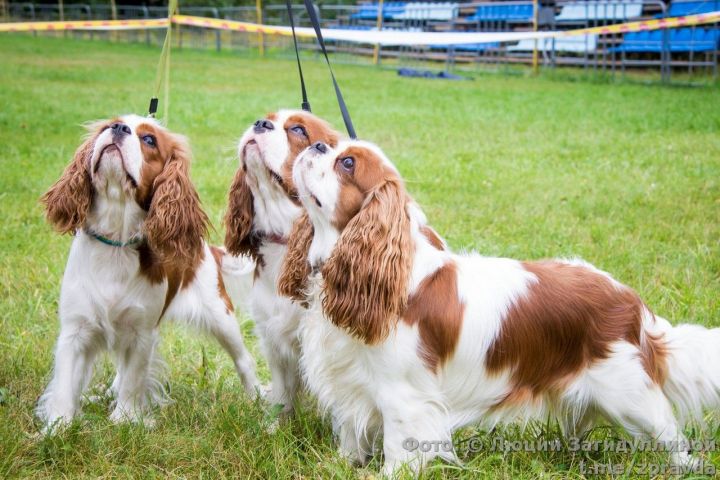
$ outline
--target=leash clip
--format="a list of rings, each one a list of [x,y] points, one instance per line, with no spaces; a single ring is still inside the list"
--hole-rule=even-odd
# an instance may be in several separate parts
[[[152,98],[151,98],[149,107],[148,112],[148,117],[153,118],[155,118],[157,110],[158,104],[158,98],[154,97]]]

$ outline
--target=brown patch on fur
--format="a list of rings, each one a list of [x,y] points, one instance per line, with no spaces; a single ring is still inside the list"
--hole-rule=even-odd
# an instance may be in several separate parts
[[[158,284],[167,279],[168,287],[164,304],[158,323],[164,314],[170,304],[180,290],[187,287],[195,278],[195,269],[181,266],[164,261],[161,255],[151,249],[147,242],[143,242],[138,248],[139,254],[139,273],[147,278],[151,284]],[[201,251],[200,261],[204,256]]]
[[[421,234],[425,237],[432,246],[438,250],[442,251],[446,250],[444,242],[433,228],[427,225],[421,225],[420,229]]]
[[[165,168],[167,162],[172,156],[172,150],[176,144],[171,134],[163,129],[150,124],[142,124],[137,127],[137,135],[140,137],[147,135],[153,135],[156,139],[156,148],[153,148],[141,141],[141,146],[144,160],[141,167],[141,171],[139,183],[136,192],[136,200],[139,205],[147,211],[150,207],[154,193],[154,189],[155,181]]]
[[[335,223],[342,231],[334,249],[322,269],[324,284],[323,310],[334,324],[368,344],[375,344],[385,339],[395,327],[407,304],[407,286],[410,278],[413,250],[407,206],[408,196],[397,173],[386,165],[375,153],[363,147],[351,147],[338,155],[337,160],[352,155],[356,161],[352,174],[336,167],[341,183],[340,200],[335,213]]]
[[[528,294],[518,299],[508,312],[502,324],[500,332],[490,349],[485,363],[488,370],[496,374],[510,370],[514,388],[498,406],[518,398],[518,391],[529,391],[534,396],[556,392],[581,371],[593,363],[609,357],[613,342],[626,341],[640,348],[644,367],[652,380],[662,385],[665,378],[665,347],[661,339],[645,334],[645,339],[641,341],[643,302],[634,291],[626,287],[619,289],[605,276],[584,267],[549,261],[523,263],[524,268],[535,275],[539,281],[530,284]]]
[[[308,261],[308,254],[313,238],[314,228],[306,212],[293,224],[293,226],[288,241],[288,249],[282,264],[281,271],[278,281],[278,290],[280,294],[298,301],[304,302],[306,299],[304,293],[306,289],[308,277],[311,272],[311,267]]]
[[[181,136],[169,133],[165,130],[147,124],[138,127],[138,135],[143,136],[147,127],[156,137],[157,148],[152,148],[142,142],[144,158],[143,175],[151,168],[155,171],[156,166],[146,168],[147,164],[156,164],[163,160],[163,167],[152,181],[152,192],[148,204],[148,214],[145,224],[145,231],[150,247],[161,254],[169,269],[176,269],[183,273],[188,269],[194,270],[203,258],[204,239],[208,226],[208,218],[202,209],[198,195],[189,178],[190,150],[186,140]]]
[[[319,141],[325,143],[334,148],[338,144],[339,135],[328,123],[312,114],[305,112],[299,112],[288,117],[284,123],[283,127],[287,133],[289,152],[286,162],[291,162],[290,169],[292,171],[292,165],[299,153],[312,144]],[[307,137],[293,133],[289,129],[295,126],[302,126],[307,133]]]
[[[168,288],[161,318],[173,299],[181,289],[186,287],[195,279],[196,270],[204,257],[204,238],[207,232],[208,219],[201,207],[199,197],[189,177],[190,149],[185,138],[150,123],[138,125],[136,133],[139,137],[152,134],[155,138],[155,148],[140,142],[144,160],[141,169],[140,180],[135,197],[138,204],[149,212],[145,224],[146,241],[139,247],[140,259],[140,273],[148,278],[151,283],[159,283],[167,278]]]
[[[166,272],[161,257],[149,247],[147,243],[144,242],[138,246],[140,270],[140,274],[146,277],[151,284],[158,284],[162,282],[166,276]]]
[[[225,287],[224,282],[222,275],[222,262],[223,256],[227,254],[221,249],[214,246],[210,246],[210,249],[215,261],[217,267],[218,283],[218,292],[224,303],[228,313],[232,313],[234,311],[234,307],[231,299],[227,292]]]
[[[282,180],[281,187],[285,190],[286,194],[296,205],[300,205],[297,190],[292,179],[292,172],[295,161],[298,155],[307,147],[316,142],[320,141],[334,147],[338,144],[338,133],[333,130],[327,122],[311,114],[304,112],[291,115],[287,118],[283,125],[288,141],[289,153],[282,166],[282,171],[278,172]],[[295,133],[289,129],[296,126],[302,126],[307,133],[307,137]]]
[[[259,246],[251,234],[254,216],[254,202],[252,193],[246,181],[246,175],[243,168],[238,168],[229,192],[228,201],[228,209],[224,218],[224,222],[226,229],[224,244],[228,252],[234,255],[250,255],[258,262]]]
[[[333,224],[337,229],[342,231],[353,217],[360,211],[369,193],[385,180],[390,178],[399,180],[396,173],[371,151],[363,147],[353,146],[348,148],[338,156],[334,167],[341,184],[338,202],[334,213]],[[340,168],[338,160],[347,157],[353,157],[355,161],[354,171],[352,175]]]
[[[73,160],[65,169],[62,175],[42,197],[41,201],[45,207],[47,219],[60,234],[73,233],[84,224],[91,205],[94,193],[89,170],[91,157],[96,139],[99,134],[105,127],[106,123],[102,122],[89,127],[92,133],[80,146],[75,152]]]
[[[420,355],[429,369],[434,371],[449,358],[453,355],[460,337],[465,307],[459,297],[457,281],[457,265],[453,262],[449,262],[424,278],[417,289],[409,298],[406,311],[403,316],[403,321],[409,325],[418,325],[420,340]]]

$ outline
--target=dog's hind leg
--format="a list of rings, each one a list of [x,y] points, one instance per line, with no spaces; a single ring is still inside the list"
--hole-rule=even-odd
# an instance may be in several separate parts
[[[651,446],[656,445],[666,451],[670,452],[672,465],[693,468],[699,463],[690,455],[688,442],[680,428],[669,401],[658,384],[652,380],[643,365],[639,350],[634,346],[624,342],[618,342],[607,359],[589,368],[580,381],[591,404],[596,406],[607,419],[625,428],[627,432],[636,439],[652,441]]]
[[[246,347],[236,319],[233,313],[222,309],[222,312],[216,312],[212,321],[208,322],[209,331],[218,341],[231,357],[235,367],[246,391],[249,395],[253,396],[257,394],[259,386],[255,371],[255,361],[248,351]]]

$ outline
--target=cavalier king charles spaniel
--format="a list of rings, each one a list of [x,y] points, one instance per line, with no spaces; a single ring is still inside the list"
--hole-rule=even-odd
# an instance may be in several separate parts
[[[516,420],[557,418],[567,435],[580,436],[601,418],[624,427],[633,437],[649,436],[668,447],[674,465],[696,465],[672,407],[683,421],[700,415],[705,407],[717,407],[720,391],[720,329],[709,330],[697,325],[674,326],[648,309],[635,291],[581,260],[551,260],[530,262],[453,253],[427,224],[424,214],[407,192],[398,170],[375,145],[351,140],[334,147],[318,141],[296,159],[292,177],[307,213],[295,224],[280,281],[280,292],[310,305],[300,328],[301,368],[309,388],[339,424],[340,452],[349,459],[365,463],[376,438],[383,437],[384,471],[391,474],[404,464],[417,471],[434,456],[457,461],[454,451],[409,451],[407,439],[450,445],[454,429],[475,422],[490,426]]]
[[[159,325],[163,318],[174,319],[210,332],[231,356],[246,391],[253,394],[257,385],[254,360],[247,351],[235,317],[229,291],[249,289],[253,265],[250,258],[235,258],[205,242],[208,220],[189,177],[190,149],[185,138],[168,131],[152,119],[129,115],[91,125],[89,137],[76,151],[74,158],[61,177],[42,198],[48,220],[59,232],[75,234],[62,282],[59,306],[61,328],[56,346],[53,376],[36,409],[48,432],[54,425],[67,423],[78,413],[81,396],[91,378],[95,356],[104,349],[112,352],[118,370],[109,392],[115,395],[115,406],[110,416],[113,421],[143,421],[152,400],[163,401],[164,391],[153,373],[160,363],[157,350]]]
[[[263,352],[268,362],[272,377],[272,387],[267,397],[271,403],[283,405],[283,416],[289,415],[292,411],[300,379],[298,368],[299,349],[297,331],[303,308],[277,292],[277,284],[281,265],[287,251],[287,242],[293,223],[303,211],[292,177],[293,164],[298,154],[313,143],[320,142],[333,146],[337,143],[338,133],[322,120],[306,111],[281,110],[255,122],[244,134],[239,143],[240,165],[229,192],[229,207],[225,218],[226,230],[225,246],[230,254],[249,255],[257,260],[250,309]]]

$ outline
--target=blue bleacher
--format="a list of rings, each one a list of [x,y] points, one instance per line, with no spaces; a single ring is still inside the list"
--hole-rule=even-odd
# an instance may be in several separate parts
[[[496,49],[500,48],[500,43],[496,42],[492,42],[490,43],[461,44],[453,46],[455,51],[466,51],[479,52],[491,49]]]
[[[336,24],[334,25],[329,25],[326,27],[322,27],[325,28],[339,30],[345,30],[364,31],[377,30],[377,28],[372,26],[366,25],[340,25]]]
[[[533,4],[497,4],[495,5],[482,5],[478,6],[474,14],[466,19],[472,21],[532,21],[533,17]]]
[[[495,49],[500,48],[500,43],[496,42],[491,42],[487,43],[475,43],[467,44],[445,45],[433,45],[429,47],[433,50],[448,50],[451,48],[457,52],[482,52],[486,50]]]
[[[712,51],[718,48],[720,40],[720,30],[707,28],[680,28],[668,30],[668,49],[672,52],[697,52]],[[632,52],[636,53],[655,52],[661,52],[663,49],[663,30],[656,31],[648,31],[628,33],[624,35],[622,44],[609,50],[617,52]]]
[[[567,3],[563,5],[559,15],[555,17],[555,21],[560,23],[565,22],[574,23],[597,20],[609,20],[622,21],[641,16],[642,14],[643,4],[642,0],[588,0]]]
[[[373,2],[371,3],[366,3],[359,5],[358,11],[350,16],[351,19],[367,20],[377,19],[378,13],[378,2]],[[406,2],[384,2],[382,12],[384,18],[391,18],[394,16],[401,15],[405,10]]]
[[[667,16],[672,17],[681,16],[685,16],[716,11],[720,10],[720,0],[707,0],[703,1],[673,1],[667,13]]]

